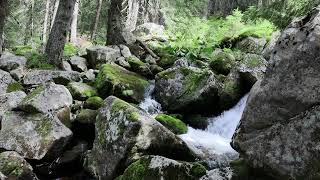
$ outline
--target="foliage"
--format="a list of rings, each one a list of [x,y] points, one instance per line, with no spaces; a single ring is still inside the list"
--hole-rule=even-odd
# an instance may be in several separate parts
[[[250,36],[269,39],[276,28],[272,23],[264,19],[257,19],[254,21],[244,21],[243,14],[239,10],[235,10],[232,15],[228,16],[225,18],[211,17],[209,20],[198,17],[184,17],[180,16],[176,17],[174,24],[169,24],[168,27],[167,32],[170,37],[170,41],[156,46],[158,48],[163,49],[160,51],[165,51],[171,54],[181,56],[186,56],[192,59],[201,58],[208,58],[214,49],[223,45],[223,43],[245,37]]]
[[[277,26],[280,28],[284,28],[291,22],[293,18],[302,16],[304,15],[314,7],[316,7],[320,2],[320,0],[282,0],[284,1],[277,0],[279,1],[274,1],[274,2],[267,6],[259,7],[250,7],[245,13],[245,19],[254,19],[261,18],[259,17],[265,18],[271,21]]]
[[[10,84],[9,84],[7,88],[6,92],[9,93],[17,91],[23,91],[24,89],[24,87],[18,82],[14,82]]]
[[[64,49],[64,56],[69,57],[77,55],[80,50],[79,48],[70,43],[66,43]]]
[[[46,55],[34,52],[29,55],[26,55],[27,61],[27,67],[31,69],[39,69],[50,70],[54,68],[54,66],[48,63],[48,61]]]

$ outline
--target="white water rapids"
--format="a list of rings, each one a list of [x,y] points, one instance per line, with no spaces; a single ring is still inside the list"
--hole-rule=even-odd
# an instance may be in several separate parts
[[[248,96],[249,95],[245,95],[233,108],[224,112],[219,116],[210,118],[208,118],[209,124],[206,130],[195,129],[191,127],[188,127],[188,133],[179,136],[182,140],[186,142],[189,147],[200,157],[207,162],[210,167],[214,168],[224,166],[228,164],[230,160],[237,158],[238,155],[236,151],[232,149],[230,143],[233,135],[240,120],[245,107]],[[158,102],[153,99],[151,95],[155,86],[151,86],[145,96],[145,100],[141,103],[140,103],[139,107],[144,110],[149,114],[154,117],[161,112],[161,106]]]

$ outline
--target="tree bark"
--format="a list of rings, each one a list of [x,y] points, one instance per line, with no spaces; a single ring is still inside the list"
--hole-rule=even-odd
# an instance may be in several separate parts
[[[0,57],[2,53],[2,52],[4,49],[3,44],[4,44],[3,40],[4,41],[3,37],[4,31],[5,21],[7,13],[7,7],[8,9],[7,4],[8,6],[7,0],[0,0]]]
[[[59,0],[55,0],[53,11],[53,15],[52,16],[50,30],[51,30],[54,24],[54,23],[58,9],[59,5]]]
[[[62,66],[62,61],[64,48],[66,41],[67,34],[70,28],[72,17],[73,12],[76,1],[77,0],[60,0],[58,9],[56,17],[50,34],[49,37],[46,48],[46,53],[49,63],[53,64],[57,67],[61,68]]]
[[[123,9],[123,8],[122,4],[123,0],[111,0],[111,4],[108,13],[108,23],[107,36],[107,40],[106,44],[109,45],[113,45],[126,44],[125,41],[123,34],[125,30],[124,19],[121,12]]]
[[[96,35],[96,31],[97,31],[100,18],[101,11],[102,5],[102,0],[97,0],[97,9],[94,23],[93,23],[91,35],[91,40],[94,40]]]
[[[71,27],[70,41],[71,43],[76,44],[77,42],[77,23],[78,19],[79,7],[79,0],[76,0],[76,3],[75,4],[72,18]]]
[[[27,45],[29,41],[33,36],[34,26],[34,0],[31,0],[28,12],[29,18],[28,22],[26,22],[25,30],[25,34],[24,45]]]
[[[45,46],[47,38],[47,36],[48,22],[50,7],[50,0],[46,0],[45,14],[43,27],[43,31],[42,38],[43,46]]]

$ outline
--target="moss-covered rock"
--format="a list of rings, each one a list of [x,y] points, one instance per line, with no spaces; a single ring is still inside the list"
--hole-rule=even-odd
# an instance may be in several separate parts
[[[114,95],[121,98],[125,99],[131,102],[140,102],[143,100],[145,91],[149,84],[147,80],[141,76],[135,73],[129,71],[117,65],[113,64],[104,64],[101,68],[99,73],[97,77],[95,85],[98,90],[99,94],[104,98],[108,97],[110,95]],[[128,94],[129,91],[133,92]]]
[[[32,166],[22,157],[17,153],[13,151],[9,151],[1,153],[0,154],[0,172],[9,179],[18,179],[16,180],[31,179],[29,180],[37,179],[36,175],[32,172],[33,170]]]
[[[26,112],[33,113],[41,113],[50,114],[55,111],[65,107],[70,107],[73,101],[73,99],[70,93],[67,88],[61,85],[57,85],[53,83],[50,83],[42,86],[40,86],[29,94],[23,100],[19,105],[18,108]]]
[[[96,110],[86,109],[82,109],[76,116],[75,121],[76,121],[83,124],[94,124],[96,120],[97,112]]]
[[[72,137],[72,132],[60,122],[58,118],[41,114],[34,114],[18,112],[7,111],[3,116],[1,123],[2,128],[0,132],[0,149],[9,149],[18,153],[22,156],[27,159],[40,160],[52,160],[58,157],[66,145]]]
[[[105,179],[111,179],[117,177],[117,169],[126,168],[126,165],[122,162],[131,162],[136,160],[143,155],[148,154],[158,154],[173,158],[190,161],[195,159],[194,153],[190,150],[184,142],[170,131],[164,127],[158,122],[144,112],[124,101],[110,95],[105,101],[103,106],[98,111],[95,126],[95,139],[92,150],[86,157],[85,166],[87,170],[97,177]]]
[[[175,112],[184,112],[188,113],[203,112],[212,112],[220,108],[217,106],[218,98],[218,90],[223,86],[216,78],[213,72],[207,69],[202,69],[191,67],[177,67],[175,68],[169,69],[160,73],[156,75],[155,90],[155,96],[157,100],[161,103],[164,109]]]
[[[134,56],[131,56],[126,58],[127,61],[130,65],[132,71],[142,75],[146,77],[152,77],[153,73],[152,75],[152,72],[150,68],[150,65],[141,61],[141,60]]]
[[[161,57],[159,62],[158,63],[159,66],[165,69],[166,69],[172,66],[178,58],[172,55],[167,54],[163,54]]]
[[[84,104],[84,108],[86,108],[96,110],[100,108],[103,104],[103,99],[97,96],[93,96],[95,97],[91,97],[86,100]]]
[[[237,49],[239,49],[244,52],[257,54],[261,54],[264,48],[267,43],[266,39],[264,38],[246,37],[248,38],[245,38],[236,44]]]
[[[160,180],[164,179],[185,180],[197,180],[201,177],[207,173],[205,167],[197,163],[190,163],[178,161],[159,156],[145,156],[133,163],[126,169],[124,173],[120,178],[122,180],[138,180],[147,179]]]
[[[15,81],[8,72],[1,70],[0,71],[0,95],[3,94],[5,94],[7,91],[8,86],[13,83],[15,82]]]
[[[24,91],[24,87],[20,84],[22,83],[17,82],[13,82],[9,84],[7,88],[6,92],[9,93],[17,91]]]
[[[155,119],[170,130],[171,131],[176,134],[184,134],[186,133],[188,129],[186,124],[179,119],[173,117],[168,115],[162,114],[158,114]]]
[[[234,67],[236,62],[235,58],[232,54],[225,52],[220,52],[218,53],[212,57],[209,64],[212,70],[218,74],[228,75],[233,67]]]
[[[72,95],[74,99],[79,100],[85,100],[89,98],[97,95],[97,92],[95,88],[84,83],[76,82],[70,82],[67,87]]]

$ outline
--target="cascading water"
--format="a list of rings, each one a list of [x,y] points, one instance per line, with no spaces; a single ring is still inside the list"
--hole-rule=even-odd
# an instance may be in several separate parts
[[[240,100],[238,104],[231,109],[222,113],[221,115],[217,117],[209,118],[209,124],[206,130],[199,130],[188,127],[188,133],[179,136],[188,144],[188,146],[192,149],[199,155],[206,159],[209,164],[212,168],[219,167],[226,165],[231,160],[238,156],[236,152],[232,148],[230,144],[233,135],[240,120],[245,107],[248,96],[247,94]]]
[[[145,97],[144,101],[139,104],[139,107],[152,116],[156,116],[157,114],[161,113],[161,108],[162,110],[161,104],[157,102],[157,101],[152,98],[152,94],[154,91],[155,86],[153,81],[145,93]]]
[[[228,166],[230,161],[237,158],[238,156],[237,152],[230,146],[231,139],[241,118],[243,112],[247,101],[248,95],[245,95],[234,107],[229,110],[224,112],[218,117],[213,117],[208,119],[209,124],[206,130],[201,130],[188,127],[188,133],[179,136],[182,140],[186,142],[189,147],[202,159],[207,162],[210,168],[215,168]],[[139,107],[145,111],[150,115],[154,117],[161,112],[161,104],[152,98],[152,94],[154,90],[154,83],[148,88],[145,94],[145,100],[139,104]]]

